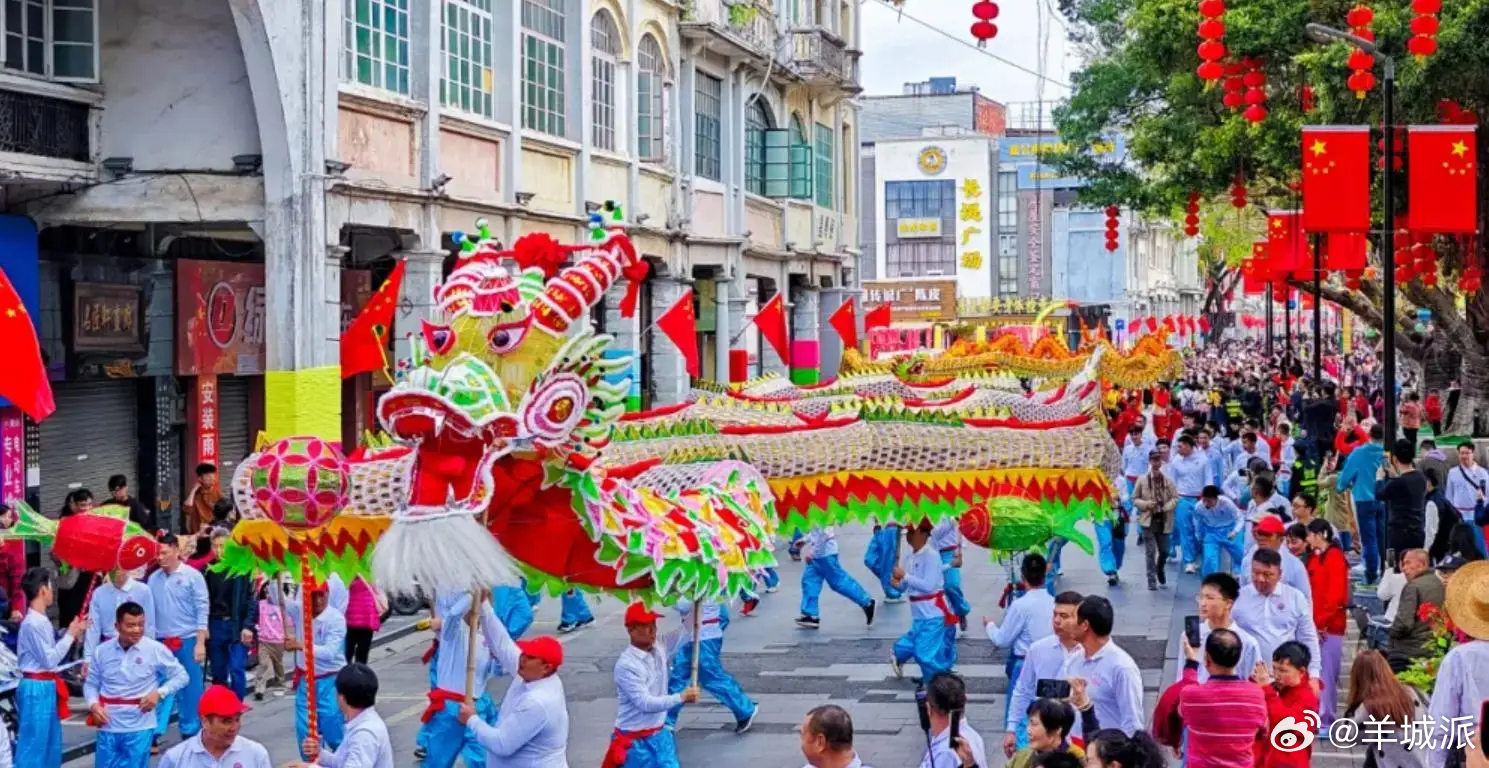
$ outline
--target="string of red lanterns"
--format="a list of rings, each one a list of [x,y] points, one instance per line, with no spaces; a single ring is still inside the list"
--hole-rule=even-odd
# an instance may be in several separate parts
[[[1268,112],[1266,105],[1267,100],[1265,91],[1266,79],[1265,73],[1261,69],[1261,64],[1259,60],[1247,57],[1242,60],[1242,64],[1246,69],[1243,79],[1243,84],[1247,89],[1244,96],[1244,101],[1248,105],[1243,114],[1246,120],[1253,124],[1257,124],[1266,119]]]
[[[1203,19],[1199,25],[1198,31],[1201,41],[1196,50],[1202,63],[1197,68],[1197,75],[1208,84],[1218,81],[1224,74],[1225,69],[1219,62],[1226,57],[1226,48],[1221,41],[1225,32],[1225,26],[1223,18],[1226,8],[1224,0],[1200,0],[1199,9]]]
[[[1238,62],[1233,61],[1224,65],[1225,78],[1223,85],[1225,92],[1222,99],[1223,105],[1234,111],[1239,110],[1244,104],[1243,92],[1244,88],[1243,76],[1244,72],[1242,65]]]
[[[1233,206],[1238,209],[1243,209],[1247,206],[1248,202],[1247,198],[1248,194],[1245,182],[1245,176],[1239,172],[1236,176],[1231,189],[1231,202]]]
[[[1356,94],[1357,98],[1363,100],[1376,83],[1376,79],[1372,71],[1374,60],[1371,55],[1358,49],[1353,49],[1348,59],[1347,66],[1352,72],[1347,81],[1347,87]],[[1346,21],[1354,35],[1367,41],[1374,41],[1374,35],[1371,28],[1374,18],[1374,10],[1363,4],[1358,4],[1347,12]]]
[[[1110,205],[1105,210],[1106,216],[1105,249],[1109,252],[1115,252],[1119,247],[1119,219],[1120,209],[1114,205]]]
[[[978,40],[977,46],[984,49],[988,41],[996,37],[998,33],[998,27],[992,22],[999,14],[999,6],[990,0],[980,0],[972,5],[972,12],[977,21],[971,25],[971,35]]]
[[[1196,237],[1199,233],[1199,204],[1200,194],[1192,190],[1189,194],[1186,209],[1185,226],[1184,231],[1186,236],[1191,238]]]
[[[1410,29],[1414,33],[1407,43],[1408,52],[1413,53],[1419,64],[1438,50],[1436,37],[1439,29],[1439,22],[1437,15],[1441,9],[1441,0],[1413,0],[1412,7],[1415,14],[1410,23]]]

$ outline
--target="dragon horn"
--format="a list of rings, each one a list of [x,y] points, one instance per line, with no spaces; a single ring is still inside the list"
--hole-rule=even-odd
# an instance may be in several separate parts
[[[557,335],[565,334],[574,322],[585,315],[615,282],[624,277],[630,281],[621,309],[622,316],[629,318],[634,314],[639,294],[640,283],[645,279],[649,269],[647,262],[638,258],[629,237],[617,229],[611,229],[606,243],[587,250],[588,254],[547,282],[544,291],[533,299],[535,321],[537,325]]]

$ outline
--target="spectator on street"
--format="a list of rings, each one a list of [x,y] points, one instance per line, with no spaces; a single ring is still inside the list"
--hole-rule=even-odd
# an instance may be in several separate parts
[[[207,652],[211,676],[215,683],[229,686],[240,699],[246,696],[246,673],[247,649],[253,645],[258,616],[257,602],[250,575],[232,575],[216,569],[206,569],[203,575],[207,586],[209,609]],[[224,529],[215,529],[210,540],[214,558],[220,559],[230,534]]]
[[[277,602],[269,599],[268,591],[280,588],[276,581],[266,579],[257,592],[258,618],[258,640],[259,661],[255,675],[255,700],[262,700],[267,688],[274,687],[276,697],[285,695],[285,677],[283,664],[285,635],[284,616]]]
[[[1085,768],[1167,768],[1168,762],[1159,745],[1147,731],[1138,731],[1130,736],[1115,728],[1106,728],[1087,739]]]
[[[1395,567],[1388,570],[1382,577],[1376,593],[1384,608],[1383,616],[1388,626],[1394,623],[1400,606],[1400,596],[1408,583],[1421,574],[1430,570],[1431,562],[1424,550],[1414,549],[1401,554]]]
[[[1481,540],[1479,532],[1467,523],[1459,522],[1453,528],[1449,535],[1447,557],[1457,557],[1468,563],[1485,559],[1483,553],[1479,550],[1478,545]]]
[[[1184,658],[1183,679],[1192,684],[1180,693],[1178,711],[1186,732],[1185,761],[1186,768],[1253,768],[1255,761],[1253,751],[1259,737],[1267,734],[1268,711],[1265,696],[1259,686],[1237,675],[1244,658],[1244,640],[1237,632],[1217,627],[1203,640],[1205,679],[1200,681],[1200,650],[1189,645],[1187,636],[1181,640]]]
[[[1370,442],[1354,449],[1349,455],[1336,481],[1335,490],[1339,492],[1351,491],[1358,520],[1366,584],[1374,586],[1382,569],[1382,548],[1385,544],[1385,508],[1376,498],[1376,478],[1386,459],[1383,444],[1383,429],[1377,423],[1369,431]]]
[[[809,768],[859,768],[863,765],[854,749],[852,718],[848,711],[839,706],[830,704],[816,707],[810,710],[800,728],[802,753]]]
[[[1389,632],[1390,641],[1387,656],[1393,670],[1402,671],[1409,667],[1413,660],[1435,654],[1434,624],[1435,614],[1443,607],[1446,597],[1446,585],[1453,573],[1464,565],[1462,560],[1450,557],[1442,562],[1435,571],[1424,569],[1412,577],[1401,593],[1399,606]],[[1419,549],[1413,551],[1413,557],[1419,559],[1426,555]]]
[[[1134,508],[1138,510],[1138,525],[1143,534],[1145,550],[1145,563],[1148,587],[1150,591],[1166,584],[1165,565],[1170,546],[1169,538],[1174,524],[1174,516],[1179,500],[1178,490],[1174,482],[1164,474],[1161,454],[1154,450],[1148,452],[1148,472],[1135,481],[1131,501]]]
[[[1363,733],[1370,722],[1393,724],[1396,729],[1383,731],[1367,748],[1374,765],[1392,768],[1427,768],[1432,751],[1412,747],[1411,724],[1427,718],[1427,703],[1419,691],[1398,681],[1385,657],[1377,650],[1367,649],[1357,654],[1352,663],[1345,716],[1357,722]],[[1441,691],[1448,678],[1442,677],[1437,689]],[[1478,705],[1475,701],[1473,716],[1477,717]],[[1442,735],[1436,734],[1435,743]]]
[[[1252,536],[1256,544],[1241,561],[1240,572],[1243,577],[1250,578],[1252,563],[1257,552],[1265,549],[1277,552],[1281,560],[1282,582],[1298,591],[1311,600],[1312,590],[1305,563],[1283,545],[1289,527],[1274,515],[1265,515],[1252,528]]]
[[[1111,638],[1115,616],[1111,603],[1106,597],[1086,596],[1078,608],[1074,638],[1080,646],[1066,663],[1065,674],[1074,687],[1077,680],[1084,681],[1100,722],[1130,735],[1143,729],[1145,720],[1142,675],[1133,658]]]
[[[1432,695],[1429,714],[1434,723],[1446,723],[1458,718],[1468,718],[1481,731],[1485,725],[1479,722],[1480,705],[1489,695],[1489,561],[1478,561],[1467,565],[1455,573],[1446,590],[1446,612],[1455,625],[1468,639],[1453,646],[1442,660]],[[1431,766],[1441,768],[1454,751],[1454,743],[1444,744],[1442,738],[1431,745]]]
[[[1417,442],[1417,438],[1424,416],[1424,411],[1420,402],[1420,396],[1415,392],[1407,392],[1399,408],[1399,424],[1405,440],[1415,449]]]
[[[92,572],[81,571],[58,561],[56,570],[57,608],[59,624],[67,625],[82,612],[85,600],[94,576]],[[77,514],[83,514],[91,511],[94,501],[92,493],[86,487],[71,491],[67,496],[64,505],[58,516],[58,520]]]
[[[1427,493],[1424,509],[1424,521],[1425,527],[1424,538],[1432,562],[1438,562],[1448,554],[1449,542],[1453,528],[1461,521],[1460,515],[1447,499],[1443,491],[1442,473],[1437,468],[1427,467],[1420,470],[1427,483]]]
[[[1263,549],[1257,551],[1251,565],[1249,583],[1243,587],[1233,609],[1236,622],[1258,642],[1258,664],[1265,664],[1265,660],[1272,658],[1277,649],[1290,642],[1300,643],[1306,649],[1310,662],[1306,669],[1315,680],[1319,677],[1320,652],[1319,639],[1312,618],[1310,602],[1302,593],[1282,581],[1282,556],[1275,550]]]
[[[218,482],[217,468],[214,464],[204,462],[197,466],[195,472],[197,481],[189,492],[183,506],[190,514],[183,518],[183,533],[193,533],[209,527],[213,519],[213,508],[222,497]]]
[[[1376,500],[1386,505],[1387,551],[1401,552],[1426,546],[1424,517],[1428,484],[1424,476],[1414,466],[1415,446],[1403,439],[1396,441],[1392,447],[1390,460],[1384,468],[1384,480],[1377,483]]]
[[[962,757],[957,754],[955,745],[949,743],[951,718],[953,711],[962,715],[967,711],[967,699],[965,685],[962,679],[954,673],[940,672],[927,682],[926,701],[930,722],[930,743],[920,768],[958,768],[963,765]],[[975,766],[991,766],[986,757],[983,739],[963,717],[958,726],[959,735],[974,758]]]
[[[1434,436],[1441,436],[1444,411],[1439,389],[1430,389],[1424,402],[1424,416],[1431,428]]]
[[[0,599],[5,599],[5,607],[0,610],[0,616],[8,616],[10,621],[18,623],[23,618],[27,604],[21,585],[22,579],[27,568],[25,547],[26,542],[19,540],[0,541]],[[0,530],[9,529],[16,524],[18,516],[16,511],[7,504],[0,502]]]
[[[1310,556],[1307,540],[1308,536],[1307,525],[1300,523],[1294,523],[1287,526],[1284,542],[1287,551],[1307,567]],[[1308,587],[1311,595],[1311,580]],[[1287,567],[1284,563],[1284,575]]]
[[[1322,710],[1320,714],[1323,727],[1327,728],[1334,721],[1337,710],[1337,686],[1343,651],[1343,643],[1347,625],[1347,612],[1350,599],[1350,582],[1348,562],[1333,537],[1333,528],[1325,521],[1320,519],[1308,524],[1308,544],[1312,552],[1308,562],[1309,576],[1312,589],[1313,618],[1320,640],[1322,687]]]
[[[1036,760],[1049,753],[1062,752],[1080,757],[1084,754],[1077,749],[1073,749],[1069,741],[1076,719],[1076,711],[1071,704],[1061,700],[1047,699],[1037,699],[1026,710],[1029,736],[1029,746],[1015,754],[1005,768],[1028,768],[1036,764]]]
[[[1310,678],[1308,669],[1317,663],[1316,659],[1302,643],[1290,641],[1277,647],[1271,655],[1272,666],[1259,662],[1255,670],[1254,679],[1261,686],[1266,699],[1268,712],[1267,733],[1271,734],[1285,719],[1292,718],[1295,723],[1306,723],[1310,712],[1316,713],[1319,705],[1318,689],[1315,684],[1317,678]],[[1311,764],[1312,746],[1290,752],[1271,748],[1270,739],[1261,739],[1258,746],[1262,750],[1260,768],[1307,768]]]
[[[129,493],[127,476],[121,474],[117,474],[110,477],[108,481],[108,488],[112,502],[126,507],[129,512],[129,519],[148,533],[153,534],[158,528],[156,514]]]
[[[348,588],[349,596],[348,608],[346,613],[347,625],[346,654],[349,662],[365,664],[369,655],[374,634],[380,629],[380,620],[385,600],[366,579],[358,576]]]
[[[1463,520],[1472,521],[1479,506],[1489,492],[1489,471],[1476,463],[1474,445],[1470,442],[1460,444],[1457,450],[1458,463],[1448,471],[1444,483],[1444,494]],[[1486,552],[1482,543],[1479,547],[1481,553]]]
[[[1237,663],[1239,669],[1250,670],[1260,658],[1258,642],[1250,633],[1240,627],[1233,614],[1233,607],[1240,594],[1239,582],[1228,573],[1211,573],[1203,579],[1197,601],[1200,624],[1200,642],[1202,647],[1211,631],[1225,629],[1235,633],[1241,643],[1241,657]],[[1197,665],[1196,672],[1199,682],[1204,682],[1208,677],[1208,668]],[[1179,666],[1183,678],[1184,659],[1181,654]]]

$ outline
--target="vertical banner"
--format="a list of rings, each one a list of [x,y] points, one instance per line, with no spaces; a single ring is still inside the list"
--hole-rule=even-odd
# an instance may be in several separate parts
[[[206,463],[217,464],[219,456],[218,446],[219,420],[218,415],[219,401],[218,378],[215,374],[201,374],[196,377],[195,396],[190,420],[195,427],[194,445],[196,454],[194,464]]]
[[[1341,308],[1340,326],[1341,330],[1341,349],[1344,354],[1349,354],[1353,352],[1353,318],[1352,313]]]
[[[19,408],[11,406],[0,408],[0,501],[23,500],[25,497],[26,485],[25,425],[23,416]]]

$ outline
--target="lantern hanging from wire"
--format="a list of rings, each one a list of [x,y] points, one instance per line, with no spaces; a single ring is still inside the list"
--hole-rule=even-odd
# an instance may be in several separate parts
[[[1224,0],[1199,0],[1199,10],[1203,19],[1199,26],[1198,31],[1201,41],[1196,50],[1201,61],[1197,71],[1198,75],[1208,86],[1221,79],[1226,69],[1220,62],[1226,55],[1226,48],[1221,41],[1224,35],[1225,29],[1223,18],[1226,8]]]
[[[992,22],[999,14],[999,6],[990,0],[980,0],[972,5],[972,13],[977,20],[971,25],[971,34],[977,41],[978,47],[986,47],[988,41],[996,37],[998,33],[998,27]]]

